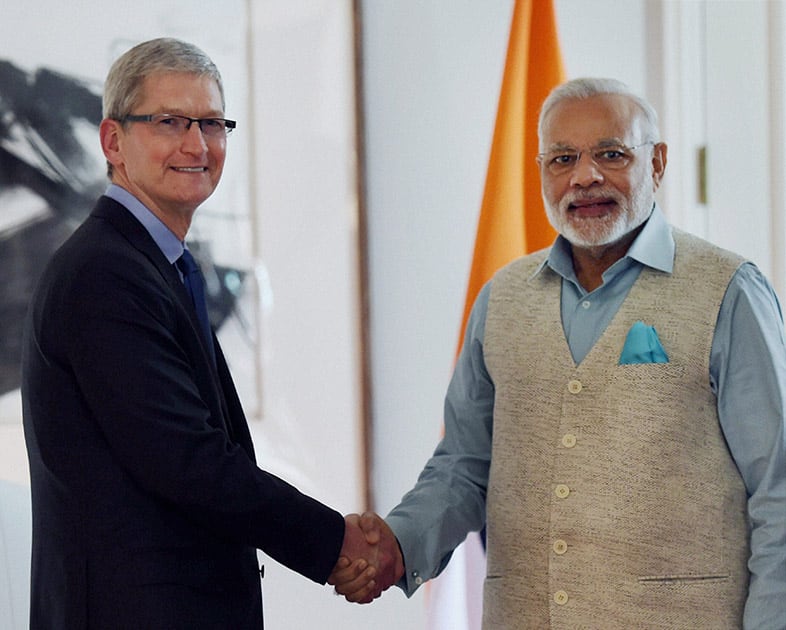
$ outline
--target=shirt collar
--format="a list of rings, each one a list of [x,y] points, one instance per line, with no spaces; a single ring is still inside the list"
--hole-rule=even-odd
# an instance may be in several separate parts
[[[167,259],[172,265],[181,256],[184,250],[184,245],[160,219],[132,194],[123,188],[111,183],[104,194],[121,204],[144,226]]]
[[[670,226],[659,207],[656,203],[652,212],[641,231],[629,248],[624,258],[630,259],[644,265],[660,271],[671,273],[673,269],[675,246]],[[571,279],[574,275],[570,243],[560,234],[555,241],[547,257],[536,270],[533,276],[540,274],[547,266],[564,278]]]

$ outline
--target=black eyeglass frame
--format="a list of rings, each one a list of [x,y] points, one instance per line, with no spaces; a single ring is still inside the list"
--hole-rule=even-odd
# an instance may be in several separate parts
[[[118,120],[120,123],[131,122],[153,122],[156,117],[163,117],[176,118],[189,121],[184,128],[187,132],[193,123],[197,123],[201,133],[205,133],[202,123],[211,121],[224,123],[224,130],[227,135],[236,128],[237,122],[234,120],[216,117],[196,118],[178,114],[158,113],[160,114],[153,114],[139,115],[129,114]]]

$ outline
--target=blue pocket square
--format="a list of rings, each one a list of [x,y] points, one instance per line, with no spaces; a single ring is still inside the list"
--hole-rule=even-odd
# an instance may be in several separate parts
[[[641,321],[636,321],[629,331],[618,364],[668,363],[669,359],[660,342],[654,327],[646,325]]]

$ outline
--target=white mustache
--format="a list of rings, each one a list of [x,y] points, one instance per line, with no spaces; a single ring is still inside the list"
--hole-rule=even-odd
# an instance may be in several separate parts
[[[590,194],[578,192],[570,193],[560,201],[563,208],[566,208],[577,202],[605,202],[612,201],[621,206],[621,201],[619,195],[613,193],[600,190],[601,191],[594,191]]]

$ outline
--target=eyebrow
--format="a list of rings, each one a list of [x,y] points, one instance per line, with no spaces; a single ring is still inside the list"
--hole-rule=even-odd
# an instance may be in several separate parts
[[[213,110],[211,110],[206,114],[198,116],[194,116],[188,113],[183,108],[171,108],[162,107],[153,112],[153,114],[165,114],[185,116],[193,118],[224,118],[224,112]]]
[[[596,143],[592,144],[590,148],[606,147],[611,146],[626,146],[626,143],[618,137],[613,137],[611,138],[604,138],[597,141]],[[576,145],[561,141],[559,141],[549,146],[546,151],[572,150],[576,150]]]

